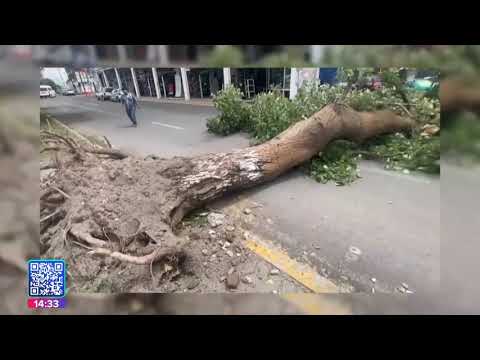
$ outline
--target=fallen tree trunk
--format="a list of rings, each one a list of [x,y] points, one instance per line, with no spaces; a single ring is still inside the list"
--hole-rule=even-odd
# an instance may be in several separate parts
[[[49,256],[60,256],[56,251],[64,248],[68,232],[82,227],[81,237],[78,232],[69,235],[97,247],[91,253],[100,254],[131,263],[143,264],[149,260],[156,261],[162,256],[172,256],[172,251],[157,251],[135,258],[141,251],[138,247],[154,246],[165,249],[182,249],[188,240],[176,237],[174,230],[185,215],[190,211],[231,192],[252,187],[271,180],[308,160],[323,150],[328,143],[336,139],[348,139],[359,143],[380,134],[409,130],[414,122],[410,119],[401,117],[389,111],[359,113],[342,104],[329,104],[309,118],[298,122],[271,140],[260,145],[226,153],[209,154],[191,158],[177,157],[170,159],[145,160],[128,157],[114,149],[96,150],[82,149],[82,157],[75,156],[55,173],[55,184],[57,189],[62,189],[70,196],[58,206],[66,209],[67,216],[59,223],[62,231],[56,232],[56,239],[50,242]],[[45,192],[41,200],[50,205],[55,202],[50,200],[54,193]],[[79,153],[69,141],[62,140],[72,153]],[[94,154],[112,155],[110,158],[100,158]],[[132,254],[123,256],[124,251]]]
[[[367,139],[380,134],[408,130],[413,124],[411,119],[401,117],[389,111],[385,111],[370,113],[359,113],[344,105],[338,104],[332,104],[327,106],[307,119],[298,122],[273,139],[263,144],[229,153],[207,155],[202,157],[187,159],[183,159],[186,165],[180,173],[171,168],[165,169],[165,176],[173,178],[175,181],[166,195],[168,200],[164,207],[168,211],[163,215],[173,228],[190,210],[202,205],[207,202],[220,197],[229,192],[254,186],[270,180],[307,161],[322,150],[331,141],[337,139],[347,139],[360,143]]]
[[[462,111],[469,111],[480,114],[480,90],[478,86],[479,82],[467,81],[462,78],[448,78],[440,82],[440,91],[441,111],[445,113],[450,113]]]

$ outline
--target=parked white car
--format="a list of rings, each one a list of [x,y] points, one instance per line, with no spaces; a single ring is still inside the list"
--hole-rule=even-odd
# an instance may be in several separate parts
[[[63,95],[66,96],[72,96],[76,95],[75,91],[73,89],[67,88],[65,90],[64,88]]]
[[[112,91],[113,93],[114,89],[113,87],[107,87],[103,89],[96,93],[96,96],[97,100],[103,100],[101,101],[109,100],[111,99]]]
[[[56,93],[55,90],[53,90],[51,86],[45,85],[40,85],[40,97],[42,98],[49,97],[51,98],[56,97]]]

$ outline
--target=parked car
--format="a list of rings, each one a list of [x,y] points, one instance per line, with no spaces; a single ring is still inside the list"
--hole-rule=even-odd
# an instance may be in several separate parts
[[[116,89],[112,91],[110,98],[111,101],[116,102],[121,102],[122,90],[118,89]]]
[[[101,89],[95,93],[97,100],[103,100],[103,95],[104,91]]]
[[[417,78],[410,81],[405,84],[409,87],[417,91],[424,92],[432,91],[436,86],[437,88],[439,84],[437,79],[433,77],[427,77],[425,78]]]
[[[56,93],[52,88],[51,86],[45,85],[40,85],[40,97],[43,98],[47,97],[51,98],[56,97]]]
[[[107,87],[105,88],[96,94],[97,99],[103,101],[110,100],[112,92],[115,89],[112,87]]]
[[[63,91],[63,95],[66,96],[72,96],[76,95],[75,91],[72,89],[64,89]]]

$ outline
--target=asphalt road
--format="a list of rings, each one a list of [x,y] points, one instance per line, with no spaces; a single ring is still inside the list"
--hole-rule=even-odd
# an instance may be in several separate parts
[[[321,185],[295,170],[271,183],[246,192],[251,199],[264,205],[260,211],[273,221],[274,232],[270,231],[272,239],[288,249],[291,256],[296,258],[307,252],[318,269],[324,268],[334,277],[346,277],[357,289],[370,292],[373,285],[377,292],[391,292],[402,283],[406,283],[422,305],[436,302],[440,285],[440,178],[416,174],[405,174],[386,171],[377,163],[364,161],[360,167],[361,179],[349,186],[339,187],[332,184]],[[143,155],[155,153],[163,157],[178,155],[196,155],[209,152],[227,151],[247,146],[249,141],[245,136],[239,134],[223,138],[206,133],[205,121],[209,117],[215,115],[215,108],[180,104],[164,104],[143,102],[137,113],[139,128],[132,128],[122,106],[116,103],[98,101],[93,97],[58,97],[54,99],[40,100],[41,107],[66,124],[81,129],[106,135],[114,146]],[[355,259],[348,250],[352,246],[360,249],[361,254]],[[376,278],[375,285],[370,278]]]

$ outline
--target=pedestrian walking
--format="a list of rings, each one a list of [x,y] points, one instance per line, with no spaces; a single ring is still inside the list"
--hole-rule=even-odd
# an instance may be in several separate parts
[[[128,117],[135,127],[137,127],[136,112],[137,106],[138,108],[138,103],[136,98],[130,91],[124,90],[123,95],[121,99],[121,102],[125,105],[125,109]]]

